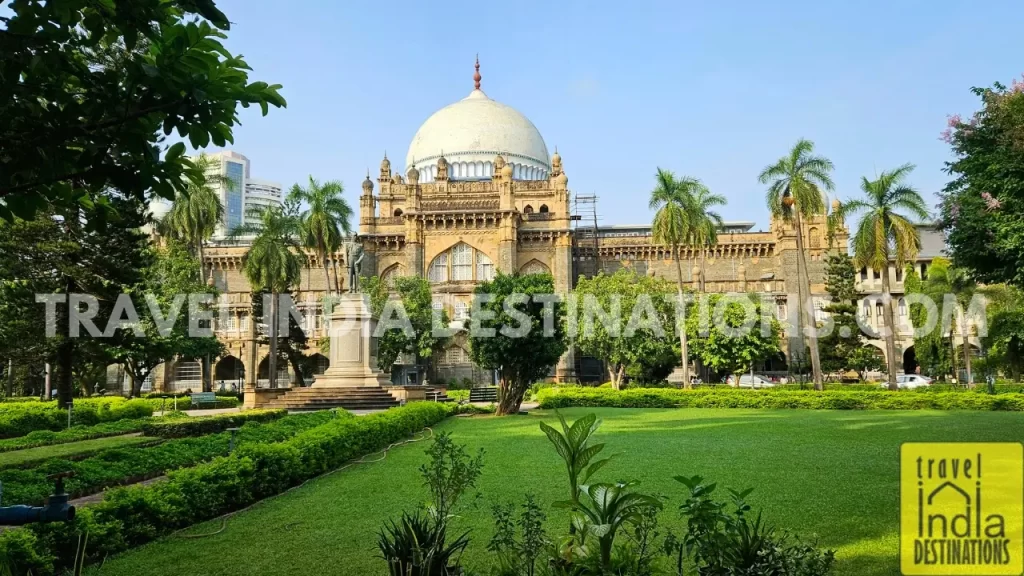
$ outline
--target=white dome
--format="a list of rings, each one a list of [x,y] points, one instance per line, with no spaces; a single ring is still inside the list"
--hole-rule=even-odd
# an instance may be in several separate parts
[[[441,109],[426,120],[414,136],[406,158],[406,167],[413,165],[420,171],[420,182],[427,182],[434,179],[438,159],[443,154],[449,165],[449,179],[469,179],[490,178],[493,174],[493,161],[499,153],[513,168],[513,178],[517,180],[546,180],[551,169],[548,151],[542,136],[532,122],[515,109],[490,99],[480,89],[475,89],[465,98]]]

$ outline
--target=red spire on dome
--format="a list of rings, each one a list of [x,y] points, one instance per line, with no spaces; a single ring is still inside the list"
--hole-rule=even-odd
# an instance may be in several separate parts
[[[479,58],[477,54],[475,65],[475,72],[473,77],[474,81],[474,90],[480,90],[482,77],[479,71],[480,68]]]

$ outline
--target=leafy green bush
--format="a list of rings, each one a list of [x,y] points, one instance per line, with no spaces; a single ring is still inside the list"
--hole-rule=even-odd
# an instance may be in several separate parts
[[[646,408],[737,408],[860,410],[918,410],[922,409],[953,410],[1024,411],[1024,394],[1006,393],[997,395],[950,392],[919,394],[887,391],[882,389],[853,391],[828,390],[819,392],[746,390],[733,388],[684,390],[660,389],[633,389],[618,391],[601,388],[574,388],[543,389],[538,395],[540,408],[553,409],[574,406],[591,407]]]
[[[38,430],[58,431],[67,428],[68,420],[67,410],[57,408],[56,402],[21,402],[0,404],[0,439],[22,436]],[[71,425],[80,425],[91,426],[99,423],[152,416],[153,408],[144,400],[129,400],[119,397],[78,399],[73,404]]]
[[[72,565],[79,533],[90,533],[89,560],[94,561],[142,544],[194,523],[216,517],[282,491],[303,481],[338,467],[347,461],[383,448],[443,419],[457,411],[457,407],[440,403],[421,402],[358,418],[322,411],[311,415],[327,415],[327,421],[280,443],[248,442],[230,455],[215,458],[208,462],[168,473],[168,480],[145,486],[131,486],[108,491],[102,503],[80,510],[72,523],[39,524],[0,533],[0,550],[17,559],[14,572],[49,576]],[[268,428],[293,422],[294,415],[254,428]]]
[[[40,504],[51,493],[53,486],[46,476],[61,472],[71,471],[76,474],[65,482],[66,491],[74,498],[95,493],[107,487],[133,483],[159,476],[170,470],[199,463],[228,453],[230,433],[224,432],[201,437],[171,440],[154,446],[117,448],[103,451],[91,457],[75,461],[56,457],[29,469],[12,469],[0,471],[0,482],[4,483],[4,501],[20,504]],[[242,426],[236,437],[235,446],[241,448],[248,444],[280,442],[300,432],[320,425],[336,418],[332,412],[315,412],[295,415],[265,424],[254,422]]]
[[[142,428],[143,435],[165,438],[179,438],[199,436],[220,432],[229,428],[238,427],[249,422],[267,422],[281,418],[287,415],[287,410],[279,409],[275,410],[251,410],[243,412],[178,419],[167,421],[156,421],[144,424]]]
[[[470,393],[470,390],[466,389],[448,389],[445,393],[446,395],[456,401],[468,401]]]

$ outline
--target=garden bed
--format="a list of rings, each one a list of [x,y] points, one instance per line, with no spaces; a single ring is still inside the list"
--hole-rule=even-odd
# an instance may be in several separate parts
[[[130,487],[109,491],[101,503],[80,511],[74,522],[66,524],[34,524],[24,528],[0,533],[0,556],[17,559],[16,573],[29,571],[44,576],[66,568],[73,561],[78,535],[84,532],[90,533],[89,560],[94,561],[139,545],[201,520],[212,518],[281,492],[305,480],[335,469],[352,459],[383,448],[445,418],[459,409],[455,406],[422,402],[362,417],[333,418],[280,443],[253,442],[241,447],[232,454],[200,465],[171,472],[166,481],[144,486]],[[265,426],[287,422],[290,417]]]

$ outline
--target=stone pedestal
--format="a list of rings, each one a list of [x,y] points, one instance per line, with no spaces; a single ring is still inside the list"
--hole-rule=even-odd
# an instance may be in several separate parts
[[[340,300],[331,315],[329,332],[330,342],[329,369],[315,380],[312,388],[336,388],[377,387],[391,385],[390,381],[386,374],[377,369],[376,348],[376,339],[372,336],[376,327],[376,321],[372,316],[368,303],[368,296],[356,293],[345,293],[340,296]]]

